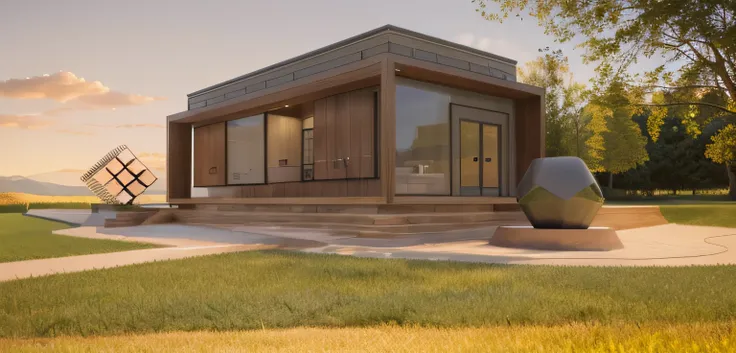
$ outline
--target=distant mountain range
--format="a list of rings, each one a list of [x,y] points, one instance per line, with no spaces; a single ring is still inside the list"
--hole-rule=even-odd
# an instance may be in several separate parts
[[[21,176],[13,176],[9,177],[0,177],[0,192],[15,192],[49,196],[81,196],[94,195],[86,186],[69,186],[37,181]]]
[[[25,177],[21,176],[0,177],[0,193],[5,192],[14,192],[48,196],[85,196],[94,194],[84,185],[80,178],[84,171],[72,170],[66,169],[52,172],[37,174]],[[154,173],[160,178],[144,193],[150,195],[161,194],[165,194],[165,173],[159,171]]]
[[[37,174],[25,176],[26,178],[40,182],[50,183],[67,186],[86,186],[81,180],[81,176],[87,171],[82,170],[72,169],[64,169],[56,171]]]

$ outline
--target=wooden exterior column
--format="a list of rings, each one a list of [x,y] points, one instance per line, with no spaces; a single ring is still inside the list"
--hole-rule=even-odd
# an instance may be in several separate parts
[[[166,171],[167,175],[167,188],[166,197],[168,202],[172,199],[188,199],[191,197],[192,149],[192,125],[187,123],[181,123],[167,122],[167,167]]]
[[[535,96],[527,98],[515,100],[515,104],[516,124],[515,128],[516,158],[516,183],[520,182],[533,159],[545,156],[545,131],[544,127],[545,119],[543,107],[544,107],[544,96]]]
[[[382,196],[386,198],[386,203],[393,203],[395,192],[395,169],[396,147],[396,97],[395,64],[392,58],[388,57],[382,61],[380,97],[379,101],[380,105],[379,130],[380,130],[379,141],[379,152],[380,157],[379,162]]]

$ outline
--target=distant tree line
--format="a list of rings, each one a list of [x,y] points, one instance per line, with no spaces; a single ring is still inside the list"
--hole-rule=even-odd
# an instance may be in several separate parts
[[[711,139],[726,123],[722,120],[713,120],[698,137],[694,137],[686,132],[686,127],[680,119],[671,117],[665,118],[657,141],[653,141],[646,129],[647,115],[637,115],[632,118],[639,126],[647,140],[645,149],[648,155],[648,160],[642,164],[621,174],[616,179],[616,188],[634,191],[647,196],[652,196],[656,190],[667,190],[675,194],[684,189],[696,193],[700,190],[728,188],[728,176],[722,165],[714,162],[705,156],[707,145],[711,143]]]
[[[545,54],[519,68],[518,76],[520,81],[546,88],[546,156],[576,156],[582,158],[596,175],[601,185],[609,192],[614,188],[651,196],[658,190],[668,190],[675,195],[683,189],[695,193],[699,190],[729,188],[728,174],[719,159],[707,156],[718,144],[713,141],[717,134],[730,126],[728,120],[720,117],[705,117],[695,124],[681,117],[677,110],[667,111],[653,137],[647,124],[652,120],[652,115],[663,113],[649,108],[637,109],[630,100],[625,85],[611,84],[603,91],[596,92],[575,81],[565,57],[558,51],[551,51],[546,48],[539,51]],[[716,150],[716,155],[724,154]]]

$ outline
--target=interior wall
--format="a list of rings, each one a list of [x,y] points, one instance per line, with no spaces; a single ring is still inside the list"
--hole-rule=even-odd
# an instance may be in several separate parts
[[[303,123],[301,118],[272,114],[268,114],[267,140],[268,150],[267,148],[268,183],[278,182],[301,181],[301,157],[302,127]]]

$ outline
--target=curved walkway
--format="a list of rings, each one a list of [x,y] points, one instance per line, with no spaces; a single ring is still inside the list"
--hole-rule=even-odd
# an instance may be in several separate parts
[[[320,248],[307,249],[308,252],[329,253],[366,257],[444,260],[513,264],[580,265],[605,266],[675,266],[736,264],[736,229],[669,224],[658,226],[617,231],[625,249],[601,252],[597,251],[551,251],[505,248],[488,245],[487,241],[495,228],[490,227],[480,231],[486,236],[473,240],[395,247],[360,246],[336,243]]]

